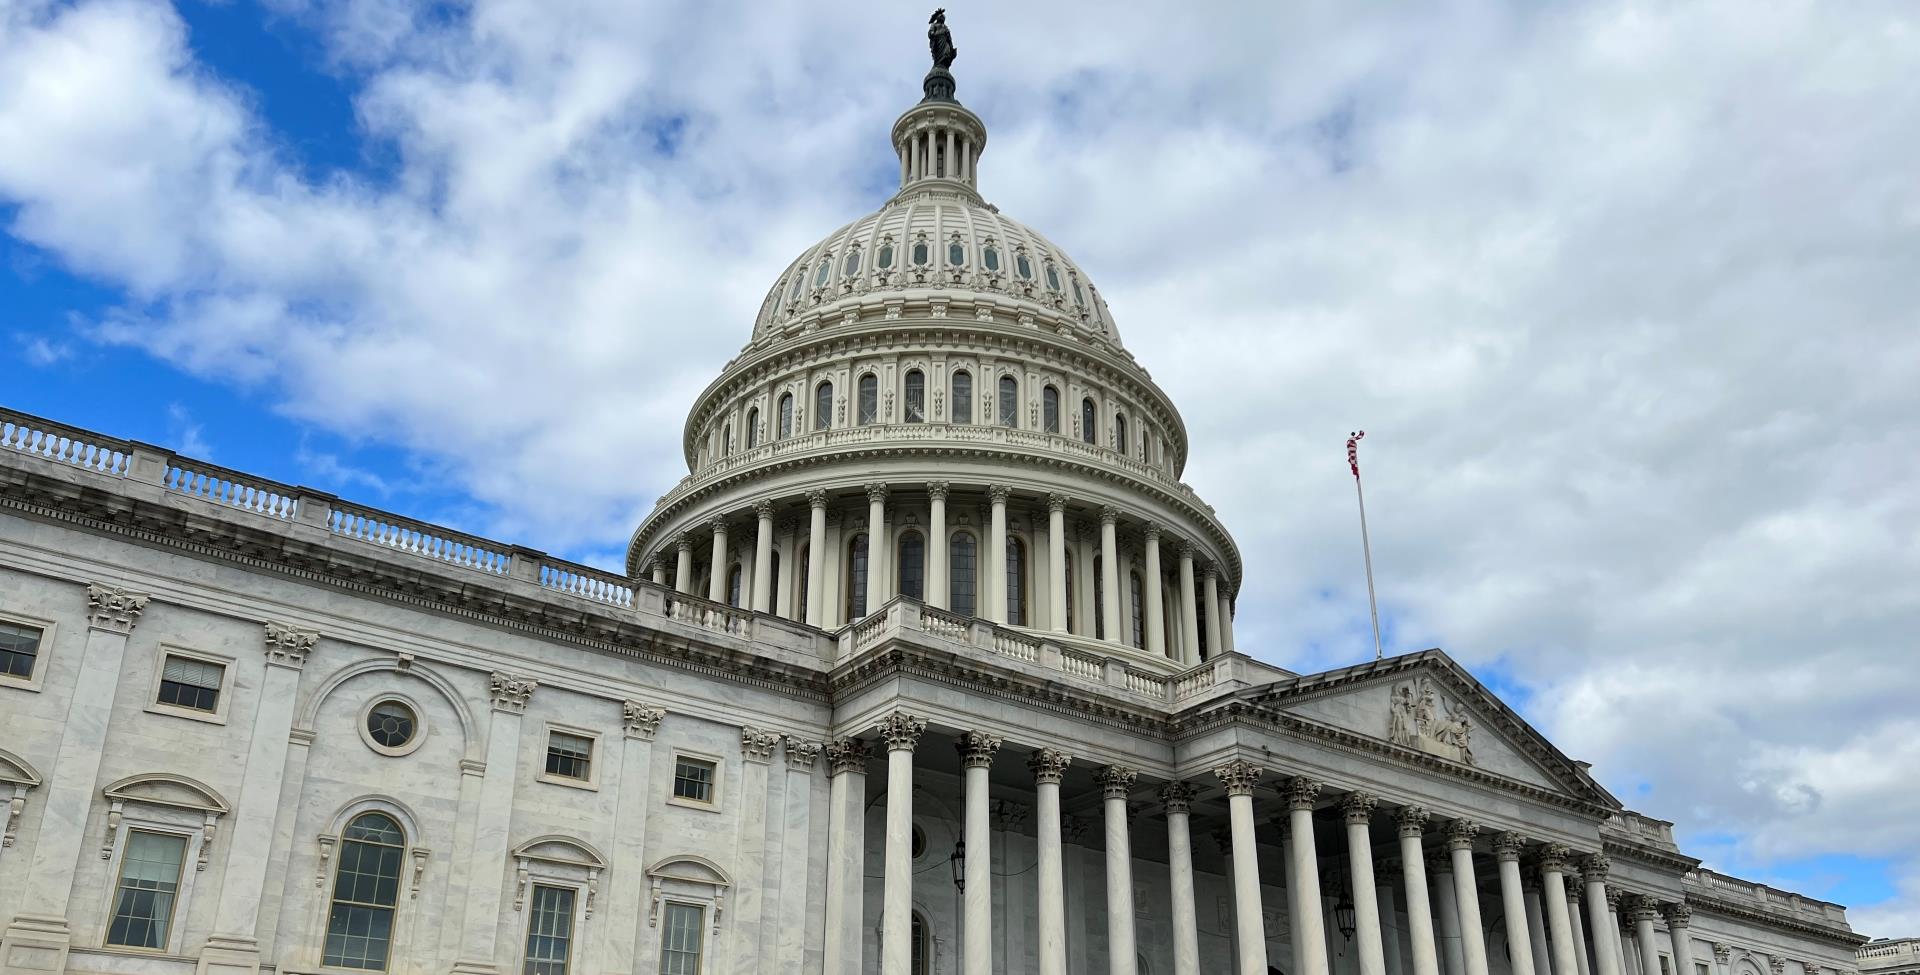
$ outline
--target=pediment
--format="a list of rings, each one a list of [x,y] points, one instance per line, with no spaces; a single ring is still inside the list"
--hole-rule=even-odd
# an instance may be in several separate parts
[[[224,815],[229,809],[228,803],[209,787],[182,776],[161,774],[135,776],[117,781],[104,790],[104,795],[110,800],[138,802]]]
[[[1614,808],[1620,807],[1586,772],[1442,652],[1430,651],[1302,678],[1266,695],[1262,702],[1295,717],[1376,740],[1394,752],[1428,764],[1433,760]]]
[[[0,749],[0,782],[27,788],[37,787],[42,781],[40,775],[24,760],[10,752]]]
[[[606,866],[605,858],[591,846],[579,840],[561,836],[544,836],[528,842],[515,850],[514,855],[519,858],[602,869]]]

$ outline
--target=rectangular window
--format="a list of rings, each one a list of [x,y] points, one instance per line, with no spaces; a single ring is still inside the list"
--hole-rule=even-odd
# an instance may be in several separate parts
[[[551,775],[585,781],[590,778],[592,752],[594,743],[593,738],[553,730],[549,735],[549,741],[546,760],[546,772]]]
[[[570,888],[535,885],[533,889],[523,975],[568,975],[575,892]]]
[[[680,799],[703,803],[713,803],[714,785],[716,766],[713,762],[690,758],[681,757],[676,759],[673,787],[673,797]]]
[[[225,668],[218,664],[172,655],[165,658],[157,701],[161,704],[212,713],[216,711]]]
[[[1671,971],[1669,958],[1662,954],[1659,958],[1661,975],[1671,975]]]
[[[167,949],[170,924],[179,883],[186,841],[185,836],[129,830],[123,853],[113,915],[107,938],[110,945],[162,950]]]
[[[660,965],[661,975],[701,975],[704,919],[704,909],[700,906],[669,902],[665,906]]]
[[[1708,965],[1703,962],[1696,962],[1696,975],[1710,975],[1710,970]]]
[[[0,676],[31,680],[39,651],[43,632],[40,628],[0,621]]]

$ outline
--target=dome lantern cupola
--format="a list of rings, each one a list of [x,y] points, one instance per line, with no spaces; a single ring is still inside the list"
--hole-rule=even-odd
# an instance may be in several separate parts
[[[949,68],[957,53],[953,46],[943,10],[936,10],[929,23],[929,43],[933,64],[923,81],[924,98],[897,119],[892,128],[892,141],[900,162],[902,192],[925,180],[936,180],[976,191],[976,164],[987,140],[983,121],[954,98],[956,85]]]

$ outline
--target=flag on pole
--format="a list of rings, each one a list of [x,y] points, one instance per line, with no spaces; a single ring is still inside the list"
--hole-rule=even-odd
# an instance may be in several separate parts
[[[1382,658],[1383,650],[1378,619],[1377,600],[1374,583],[1363,491],[1358,464],[1357,451],[1358,442],[1365,436],[1364,430],[1351,432],[1346,444],[1349,465],[1356,482],[1356,495],[1359,511],[1365,569],[1369,598],[1370,613],[1376,646],[1376,661]]]
[[[1364,430],[1351,433],[1346,443],[1348,461],[1354,477],[1358,479],[1360,475],[1357,458],[1357,444],[1365,435]]]

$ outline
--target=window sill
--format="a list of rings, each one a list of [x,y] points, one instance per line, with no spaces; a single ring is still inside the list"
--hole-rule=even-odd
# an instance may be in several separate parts
[[[0,688],[5,688],[31,692],[40,692],[42,688],[42,682],[35,678],[25,678],[9,675],[0,675]]]
[[[537,780],[544,783],[587,791],[598,791],[598,783],[590,779],[581,779],[557,775],[543,772],[537,776]]]
[[[671,795],[667,800],[667,804],[712,813],[717,813],[721,811],[720,805],[716,802],[705,802]]]
[[[227,725],[227,715],[221,711],[208,712],[195,709],[155,703],[149,703],[144,710],[148,713],[177,717],[222,726]]]

